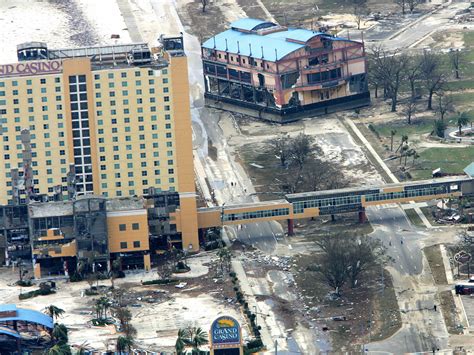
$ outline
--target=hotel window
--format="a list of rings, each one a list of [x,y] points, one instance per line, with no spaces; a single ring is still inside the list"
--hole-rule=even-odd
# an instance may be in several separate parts
[[[99,74],[95,74],[94,77],[95,80],[99,80],[100,79],[100,75]]]
[[[167,84],[168,82],[168,78],[163,78],[162,82],[164,83],[162,84]]]
[[[150,94],[154,94],[155,93],[155,89],[154,88],[150,88],[149,91]]]
[[[108,73],[108,77],[109,79],[113,79],[114,78],[114,74],[112,73]]]
[[[120,242],[120,245],[121,249],[126,249],[127,247],[127,242]]]
[[[134,241],[133,244],[134,248],[139,248],[140,246],[140,241]]]
[[[32,90],[33,89],[27,89],[27,94],[30,95],[33,93]]]
[[[121,75],[122,78],[126,78],[127,77],[127,73],[126,72],[122,72]]]

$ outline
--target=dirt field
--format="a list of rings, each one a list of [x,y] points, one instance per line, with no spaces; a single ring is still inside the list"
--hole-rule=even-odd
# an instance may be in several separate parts
[[[126,278],[115,280],[116,290],[121,290],[123,294],[121,298],[123,303],[128,305],[132,313],[132,324],[137,329],[136,348],[153,351],[173,351],[178,329],[188,326],[199,326],[206,330],[210,327],[211,322],[221,314],[228,314],[238,319],[242,326],[244,339],[248,339],[249,333],[245,320],[236,302],[229,278],[222,280],[215,276],[216,260],[215,252],[206,252],[187,259],[191,269],[189,273],[172,275],[187,285],[182,288],[177,288],[173,285],[160,285],[142,286],[141,281],[158,279],[157,271],[128,273]],[[113,297],[109,280],[99,281],[99,296],[85,296],[84,291],[90,287],[85,281],[74,283],[63,281],[57,282],[58,288],[56,294],[23,300],[18,300],[20,288],[13,285],[18,273],[6,268],[0,268],[0,293],[2,297],[2,303],[14,303],[19,307],[25,307],[40,311],[51,304],[66,310],[65,315],[58,320],[69,328],[69,344],[72,346],[86,343],[91,347],[98,350],[114,349],[116,339],[119,335],[114,326],[94,327],[90,322],[95,315],[94,306],[95,300],[101,296]]]

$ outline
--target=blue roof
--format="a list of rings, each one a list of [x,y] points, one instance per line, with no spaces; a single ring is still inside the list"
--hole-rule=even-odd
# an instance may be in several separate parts
[[[253,29],[259,25],[266,23],[266,24],[275,26],[275,24],[270,22],[265,21],[260,19],[244,18],[238,20],[231,23],[230,26],[232,28],[237,28],[249,31],[253,30]]]
[[[53,328],[54,324],[53,319],[49,316],[40,312],[28,309],[18,308],[13,304],[7,304],[3,305],[0,305],[0,312],[11,311],[16,311],[16,317],[4,317],[0,318],[1,321],[7,321],[12,320],[25,321],[42,325],[49,328]]]
[[[464,172],[472,178],[474,178],[474,162],[473,162],[467,166],[464,170]]]
[[[274,24],[261,20],[244,18],[237,21],[231,24],[231,28],[212,37],[203,43],[203,48],[214,49],[256,58],[262,58],[262,50],[264,59],[273,61],[278,60],[299,49],[305,47],[305,43],[315,36],[322,35],[323,33],[309,30],[292,28],[288,29],[280,28],[282,30],[266,34],[250,33],[237,30],[239,28],[246,30],[251,31],[257,26],[263,24]],[[291,41],[298,41],[303,43],[296,43]]]
[[[0,326],[0,334],[5,334],[16,338],[20,338],[20,334],[16,331],[15,330]]]

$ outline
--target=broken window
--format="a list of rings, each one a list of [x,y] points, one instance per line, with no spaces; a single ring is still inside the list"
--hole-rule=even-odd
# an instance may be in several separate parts
[[[319,64],[319,58],[317,57],[311,57],[313,58],[309,58],[308,62],[309,66],[314,66]]]
[[[280,76],[282,88],[285,89],[293,87],[297,81],[299,77],[299,73],[298,72],[294,72],[292,73],[284,74]]]

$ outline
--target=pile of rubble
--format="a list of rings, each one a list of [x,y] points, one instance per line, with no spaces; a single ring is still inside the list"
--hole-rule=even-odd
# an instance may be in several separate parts
[[[276,267],[284,271],[290,271],[291,266],[297,266],[292,264],[292,257],[282,256],[269,256],[258,250],[246,253],[246,257],[255,262],[267,266],[271,266]]]

